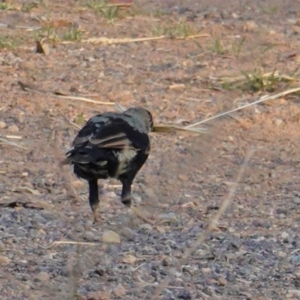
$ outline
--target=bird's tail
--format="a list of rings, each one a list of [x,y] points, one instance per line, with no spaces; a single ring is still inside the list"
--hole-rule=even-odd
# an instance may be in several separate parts
[[[60,168],[61,167],[65,165],[75,164],[79,164],[83,165],[88,164],[96,164],[100,166],[105,165],[106,163],[105,159],[103,159],[105,154],[100,151],[95,151],[94,149],[86,148],[76,148],[71,150],[66,153],[67,157],[59,163]]]

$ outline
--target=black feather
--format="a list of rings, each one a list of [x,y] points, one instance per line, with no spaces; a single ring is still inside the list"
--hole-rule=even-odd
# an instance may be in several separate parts
[[[98,187],[98,179],[117,178],[123,185],[121,197],[122,202],[127,206],[131,206],[131,185],[136,175],[147,159],[150,151],[150,140],[148,134],[153,128],[153,122],[151,113],[144,109],[135,107],[127,110],[123,113],[118,113],[108,112],[92,117],[79,132],[74,140],[72,149],[66,153],[67,157],[61,164],[70,164],[74,165],[74,173],[80,178],[87,180],[89,184],[89,201],[94,214],[94,221],[96,221],[96,210],[99,204]]]

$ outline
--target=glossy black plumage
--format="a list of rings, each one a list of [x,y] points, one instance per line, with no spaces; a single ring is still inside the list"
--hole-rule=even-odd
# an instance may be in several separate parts
[[[74,173],[79,177],[88,181],[89,185],[89,202],[94,215],[94,223],[97,219],[96,212],[99,204],[98,185],[98,179],[116,178],[121,181],[122,185],[121,202],[127,206],[131,206],[131,185],[136,175],[147,159],[150,151],[150,140],[148,134],[153,128],[152,114],[143,108],[135,107],[129,109],[122,113],[117,113],[109,112],[94,116],[86,124],[79,132],[73,143],[73,148],[66,153],[67,157],[61,164],[70,164],[74,165]]]

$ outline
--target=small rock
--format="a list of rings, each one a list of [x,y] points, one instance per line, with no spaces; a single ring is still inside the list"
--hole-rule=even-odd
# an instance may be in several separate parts
[[[197,266],[195,265],[186,265],[182,267],[182,271],[185,272],[186,272],[193,276],[197,274],[198,272],[199,271]]]
[[[278,119],[278,118],[274,120],[274,124],[279,127],[280,126],[283,124],[283,120],[282,119]]]
[[[284,239],[288,239],[289,238],[289,234],[286,232],[282,232],[281,237]]]
[[[109,191],[111,192],[105,192],[105,197],[109,198],[113,198],[112,199],[118,196],[117,195],[114,191],[113,191]]]
[[[287,297],[292,299],[296,299],[293,297],[298,297],[296,298],[300,299],[300,290],[288,290]]]
[[[116,297],[123,298],[126,294],[127,292],[125,288],[121,285],[120,285],[114,289],[113,292],[114,296]]]
[[[226,286],[228,282],[227,281],[225,277],[222,276],[218,278],[218,281],[221,286]]]
[[[87,298],[89,300],[110,300],[111,298],[111,294],[109,292],[95,291],[97,292],[92,292],[88,293]]]
[[[165,257],[162,261],[162,265],[165,266],[170,266],[172,263],[172,259],[169,257]]]
[[[178,179],[184,182],[187,182],[189,180],[188,176],[183,174],[180,174],[176,177],[178,177]]]
[[[45,282],[50,280],[50,277],[48,273],[46,272],[42,272],[38,273],[35,277],[36,280],[41,282]]]
[[[177,299],[190,300],[192,299],[190,292],[189,292],[186,290],[180,290],[177,297],[179,298]]]
[[[185,84],[172,84],[174,85],[170,85],[169,88],[169,89],[174,90],[181,90],[185,89]]]
[[[150,224],[144,223],[143,223],[139,225],[139,229],[141,229],[147,231],[152,231],[153,229],[153,228]]]
[[[41,53],[45,55],[45,56],[49,55],[50,51],[49,45],[43,41],[36,41],[36,53]]]
[[[257,28],[257,24],[253,21],[246,21],[243,27],[244,30],[247,31],[252,31]]]
[[[178,219],[176,214],[172,212],[171,213],[163,214],[162,214],[158,217],[161,219],[160,224],[164,224],[168,223],[169,224],[176,223]]]
[[[41,227],[38,231],[38,233],[42,235],[46,235],[45,229],[44,231]]]
[[[290,258],[290,262],[294,265],[295,265],[299,266],[300,264],[300,256],[298,255],[294,255]]]
[[[135,256],[131,255],[125,255],[122,260],[124,263],[130,264],[134,264],[136,262],[137,258]]]
[[[19,132],[19,130],[18,126],[14,125],[9,126],[7,129],[9,132],[15,133]]]
[[[278,252],[278,257],[283,258],[285,258],[287,255],[285,252],[281,251]]]
[[[94,233],[90,231],[86,231],[84,234],[84,239],[90,242],[98,241],[99,240],[95,235]]]
[[[4,256],[0,256],[0,265],[5,265],[9,264],[11,260],[7,257]]]
[[[292,29],[294,34],[300,34],[300,27],[298,26],[293,26]]]
[[[3,129],[7,126],[5,122],[4,121],[0,121],[0,129]]]
[[[293,201],[295,204],[300,204],[300,197],[295,197]]]
[[[126,239],[130,239],[133,238],[134,234],[134,233],[131,229],[127,227],[124,227],[120,229],[120,232],[122,236],[128,238]]]
[[[207,274],[211,273],[211,269],[209,268],[203,268],[201,269],[203,274]]]
[[[106,243],[119,243],[121,242],[121,238],[120,237],[116,232],[108,230],[109,231],[105,231],[102,236],[102,241]]]

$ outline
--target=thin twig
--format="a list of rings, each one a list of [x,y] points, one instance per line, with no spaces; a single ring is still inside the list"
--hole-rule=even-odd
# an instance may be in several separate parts
[[[153,130],[151,131],[158,133],[170,133],[180,131],[185,131],[197,133],[206,133],[207,131],[207,129],[205,128],[189,129],[182,127],[174,125],[168,125],[158,124],[153,126]],[[115,103],[115,109],[119,111],[119,112],[123,112],[127,109],[125,107],[118,103]]]
[[[98,243],[83,242],[69,241],[54,241],[54,242],[49,245],[50,246],[45,246],[38,244],[37,245],[44,249],[48,249],[55,246],[64,244],[77,245],[86,245],[95,246],[100,244]]]
[[[254,153],[255,149],[250,149],[247,154],[245,158],[244,162],[239,171],[235,183],[231,187],[228,195],[223,201],[221,206],[215,215],[210,221],[207,227],[200,235],[195,242],[190,248],[186,248],[184,252],[183,256],[175,266],[175,270],[178,270],[181,266],[186,264],[188,259],[191,255],[204,241],[216,226],[223,213],[227,210],[231,203],[236,192],[237,186],[241,180],[245,172],[245,170],[250,160]],[[156,300],[164,289],[168,286],[171,280],[173,274],[174,268],[165,279],[156,289],[152,298],[152,300]]]
[[[115,105],[115,103],[113,102],[106,102],[98,101],[83,97],[77,96],[66,95],[62,95],[55,93],[51,91],[45,91],[31,85],[18,81],[18,83],[23,90],[25,91],[29,91],[45,95],[50,95],[59,98],[70,100],[82,101],[84,102],[102,105]]]
[[[29,149],[25,147],[13,142],[3,138],[0,138],[0,144],[5,144],[16,147],[27,150]]]
[[[113,102],[108,102],[98,101],[83,97],[73,96],[66,96],[53,94],[53,96],[64,99],[72,100],[81,101],[89,103],[104,105],[115,105],[115,103]]]
[[[11,139],[15,139],[19,140],[22,139],[22,136],[10,135],[5,135],[6,138]]]
[[[134,38],[116,38],[98,37],[90,38],[82,40],[81,42],[85,43],[102,44],[107,44],[105,45],[112,44],[118,44],[133,43],[149,41],[153,41],[165,39],[169,39],[172,37],[165,35],[161,36],[154,37]],[[208,37],[211,35],[207,34],[201,34],[197,35],[192,35],[184,37],[179,37],[171,38],[176,40],[189,39],[193,39],[203,37]],[[65,41],[67,42],[62,42],[65,43],[73,43],[69,41]]]
[[[183,127],[186,128],[191,128],[207,122],[218,118],[232,113],[240,110],[263,102],[268,100],[272,100],[285,96],[289,94],[295,93],[300,91],[300,87],[292,89],[290,89],[280,93],[273,95],[270,96],[266,95],[262,97],[258,100],[253,102],[239,107],[226,112],[224,112],[222,113],[209,118],[190,125]]]

